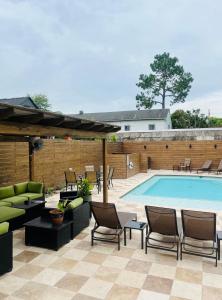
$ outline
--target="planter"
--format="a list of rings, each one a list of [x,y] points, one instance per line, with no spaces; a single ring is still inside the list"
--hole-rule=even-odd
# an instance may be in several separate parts
[[[56,225],[58,225],[62,224],[64,218],[64,214],[61,210],[55,209],[51,210],[49,212],[51,219],[52,223]]]
[[[88,196],[83,196],[83,200],[84,202],[88,202],[92,201],[92,195],[86,195]]]

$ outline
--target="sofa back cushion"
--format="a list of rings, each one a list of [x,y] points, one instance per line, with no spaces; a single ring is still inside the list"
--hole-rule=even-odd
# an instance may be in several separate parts
[[[43,185],[42,183],[30,181],[29,183],[28,181],[28,188],[27,192],[33,193],[37,193],[39,194],[43,193]]]
[[[79,206],[83,203],[83,198],[79,197],[80,198],[77,198],[70,202],[67,206],[68,209],[73,209]]]
[[[0,190],[0,199],[3,199],[15,196],[14,187],[15,186],[10,185],[12,186],[1,187]]]
[[[28,182],[22,182],[24,183],[19,183],[14,185],[15,194],[17,195],[21,194],[26,193],[28,186]]]
[[[0,235],[7,233],[9,229],[9,223],[7,222],[2,222],[4,223],[0,223]]]

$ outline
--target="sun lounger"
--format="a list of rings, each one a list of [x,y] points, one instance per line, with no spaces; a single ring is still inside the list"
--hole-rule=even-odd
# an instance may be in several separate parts
[[[118,243],[118,250],[120,250],[120,237],[123,232],[124,228],[128,221],[136,220],[138,216],[134,213],[122,212],[117,212],[116,209],[115,204],[111,203],[102,203],[92,201],[94,202],[90,202],[90,206],[95,220],[95,225],[91,232],[91,244],[93,247],[94,240],[99,241],[114,243]]]
[[[217,259],[218,255],[217,255],[216,232],[216,214],[209,212],[205,212],[186,210],[182,210],[181,212],[183,231],[183,235],[181,243],[181,251],[180,257],[182,260],[182,255],[183,253],[215,259],[216,261],[216,267],[217,265]]]
[[[158,207],[150,206],[145,206],[145,209],[149,227],[148,232],[146,236],[145,243],[145,253],[147,253],[147,248],[152,248],[164,250],[174,252],[176,252],[177,256],[177,261],[179,256],[179,236],[177,222],[176,214],[176,210],[174,209]]]
[[[212,160],[208,160],[206,161],[205,161],[201,168],[197,169],[197,173],[200,171],[209,171],[212,163]]]
[[[216,171],[217,171],[217,173],[218,175],[221,171],[222,173],[222,160],[221,160]]]

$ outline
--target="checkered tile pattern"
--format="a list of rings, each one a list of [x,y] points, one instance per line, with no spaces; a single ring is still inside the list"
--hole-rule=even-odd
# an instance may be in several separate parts
[[[127,246],[121,245],[121,250],[117,251],[117,245],[99,242],[95,242],[95,246],[91,247],[90,242],[90,232],[93,222],[91,222],[90,227],[86,229],[73,240],[58,251],[53,251],[35,247],[25,247],[24,242],[24,229],[14,231],[14,267],[12,272],[0,277],[0,299],[55,300],[59,299],[86,300],[106,299],[111,300],[149,300],[175,300],[192,299],[197,300],[222,299],[222,263],[219,262],[218,267],[214,267],[214,261],[198,257],[184,255],[183,261],[177,261],[174,254],[148,249],[147,255],[140,248],[140,232],[133,231],[132,240],[127,240]],[[119,199],[120,195],[147,178],[147,174],[139,174],[127,180],[114,180],[114,188],[109,190],[109,202],[115,202],[119,210],[137,212],[139,220],[145,220],[144,209],[142,205],[129,203]],[[47,201],[49,205],[58,200],[58,194]],[[97,195],[95,190],[94,200],[101,200],[102,195]],[[222,224],[220,220],[218,226]]]

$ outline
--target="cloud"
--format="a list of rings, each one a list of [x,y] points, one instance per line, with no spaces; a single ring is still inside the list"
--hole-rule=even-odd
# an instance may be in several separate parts
[[[202,114],[203,113],[207,115],[209,114],[212,116],[222,117],[222,90],[215,92],[192,99],[192,101],[188,101],[184,103],[174,105],[170,111],[174,111],[178,109],[189,110],[196,109],[200,109]]]
[[[167,51],[178,57],[185,70],[192,72],[194,79],[193,87],[188,100],[191,106],[196,98],[205,99],[210,95],[215,98],[215,93],[222,88],[222,60],[221,19],[222,4],[220,0],[211,1],[189,0],[154,1],[146,0],[106,0],[102,1],[98,0],[43,0],[0,0],[0,40],[0,62],[1,70],[0,75],[1,97],[14,97],[37,93],[44,93],[48,95],[54,109],[68,113],[71,109],[74,114],[82,109],[86,112],[128,109],[135,109],[136,104],[135,97],[137,90],[136,84],[140,73],[149,72],[149,65],[155,54]],[[218,110],[219,100],[209,103],[212,112]]]

